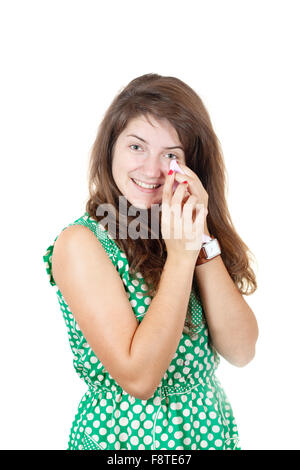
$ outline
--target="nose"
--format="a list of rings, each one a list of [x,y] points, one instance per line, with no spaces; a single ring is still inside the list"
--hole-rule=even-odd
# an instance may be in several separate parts
[[[152,157],[149,156],[143,163],[143,167],[142,168],[143,174],[147,180],[147,181],[152,180],[150,179],[156,180],[163,177],[167,172],[168,171],[165,164],[164,165],[160,158]]]

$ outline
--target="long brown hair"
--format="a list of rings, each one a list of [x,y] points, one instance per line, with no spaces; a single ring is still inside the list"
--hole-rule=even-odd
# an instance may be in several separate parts
[[[178,78],[150,73],[136,78],[120,91],[107,110],[99,127],[96,138],[91,150],[89,169],[89,198],[86,204],[86,211],[98,222],[104,217],[97,215],[97,207],[104,203],[114,205],[116,221],[116,237],[114,241],[126,254],[129,265],[129,272],[134,276],[138,271],[142,274],[149,289],[145,294],[154,296],[157,290],[167,255],[166,246],[160,230],[156,238],[151,238],[150,219],[149,215],[148,238],[118,238],[123,221],[118,209],[120,192],[114,181],[112,173],[112,161],[114,146],[118,137],[132,118],[151,115],[158,119],[166,118],[176,130],[185,152],[186,165],[196,173],[208,194],[208,207],[207,224],[209,232],[219,240],[222,250],[221,257],[232,279],[240,293],[247,295],[254,293],[257,288],[256,277],[250,265],[252,254],[235,229],[230,216],[226,201],[227,185],[227,175],[220,144],[214,131],[207,111],[202,101],[195,91]],[[194,328],[189,309],[185,325]],[[194,274],[193,289],[197,292],[196,278]],[[128,224],[135,217],[127,215]]]

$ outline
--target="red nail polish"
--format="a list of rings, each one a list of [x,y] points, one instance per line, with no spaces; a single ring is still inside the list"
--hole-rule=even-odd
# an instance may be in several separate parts
[[[184,181],[183,183],[188,184],[188,181]]]
[[[168,173],[168,175],[172,175],[173,174],[173,170],[170,170]]]

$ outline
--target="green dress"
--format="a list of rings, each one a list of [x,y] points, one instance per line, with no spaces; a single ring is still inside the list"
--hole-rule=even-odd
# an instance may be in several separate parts
[[[73,355],[73,362],[76,373],[86,382],[87,390],[80,402],[69,433],[68,450],[203,450],[208,449],[227,450],[240,449],[238,432],[230,403],[215,373],[220,360],[218,353],[209,343],[208,330],[198,294],[192,288],[189,302],[193,323],[197,325],[191,337],[183,331],[177,350],[159,385],[150,399],[142,400],[128,394],[114,379],[104,367],[89,345],[52,276],[52,253],[57,236],[52,244],[47,249],[43,258],[51,286],[55,286],[58,300],[68,332],[69,342]],[[133,311],[140,323],[146,314],[152,298],[141,294],[147,287],[141,273],[137,273],[138,281],[129,274],[127,257],[119,248],[105,228],[86,212],[81,217],[65,227],[78,224],[88,227],[95,235],[104,248],[122,280]]]

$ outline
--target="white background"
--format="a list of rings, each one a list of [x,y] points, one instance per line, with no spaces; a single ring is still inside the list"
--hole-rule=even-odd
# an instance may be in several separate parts
[[[258,291],[246,299],[257,317],[260,332],[255,359],[244,368],[234,367],[221,358],[218,375],[231,402],[237,422],[243,449],[300,449],[299,408],[299,178],[299,26],[298,1],[186,0],[107,2],[87,0],[15,1],[1,1],[0,12],[1,75],[1,197],[2,212],[1,249],[1,430],[0,443],[2,449],[66,449],[70,429],[80,398],[87,388],[74,371],[66,329],[54,289],[50,287],[42,258],[47,248],[64,227],[82,215],[87,197],[87,168],[90,149],[103,114],[117,93],[133,78],[150,72],[178,77],[194,88],[206,105],[222,147],[229,178],[228,204],[236,229],[256,256]]]

